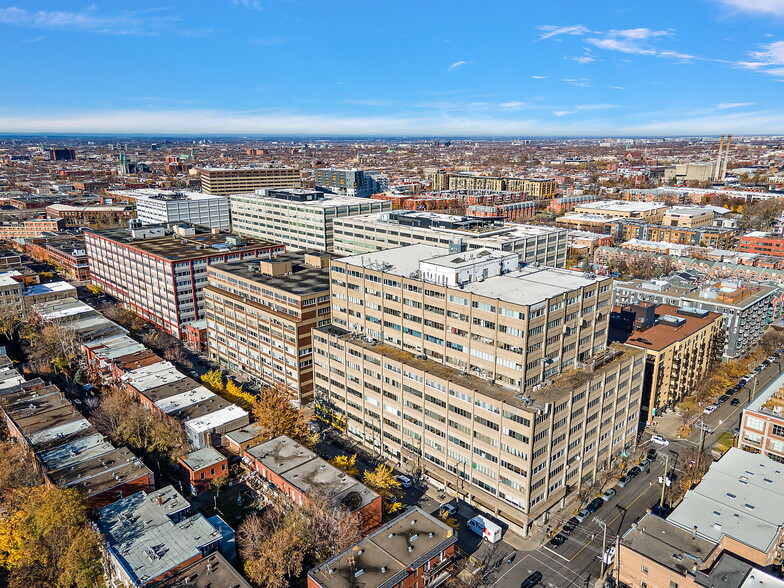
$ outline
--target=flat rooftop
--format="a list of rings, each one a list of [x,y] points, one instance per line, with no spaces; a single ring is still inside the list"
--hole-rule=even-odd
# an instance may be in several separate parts
[[[781,498],[784,494],[784,466],[764,455],[749,453],[733,447],[718,461],[712,464],[700,483],[693,489],[688,491],[680,504],[668,517],[668,521],[708,541],[718,543],[724,534],[763,553],[769,552],[777,542],[784,520],[784,512],[781,508]]]
[[[610,327],[611,332],[610,340],[620,341],[634,347],[656,351],[660,351],[694,334],[715,322],[722,319],[722,314],[710,311],[701,311],[704,317],[684,313],[685,308],[668,305],[660,304],[654,309],[657,323],[648,329],[627,333],[615,327]],[[683,322],[679,324],[669,323],[671,317]],[[620,308],[615,306],[612,312],[619,312]]]
[[[250,584],[237,572],[221,554],[216,552],[187,567],[181,571],[155,584],[155,588],[181,588],[186,585],[190,588],[253,588]]]
[[[153,476],[152,472],[146,465],[127,448],[121,447],[104,454],[85,459],[78,463],[70,465],[54,471],[50,471],[49,476],[56,485],[63,487],[76,487],[90,497],[95,496],[119,486],[144,477]]]
[[[133,238],[130,229],[123,228],[96,230],[92,229],[85,229],[85,233],[90,233],[140,251],[169,260],[180,260],[202,258],[227,253],[238,253],[260,249],[282,248],[282,245],[269,241],[248,237],[235,237],[241,240],[241,245],[231,245],[227,243],[227,237],[234,237],[231,233],[221,232],[214,234],[211,229],[182,223],[175,223],[179,225],[185,224],[195,229],[195,234],[183,236],[175,233],[172,228],[156,225],[146,225],[143,230],[161,228],[169,233],[159,237]]]
[[[181,458],[185,465],[192,471],[197,471],[225,461],[227,458],[212,446],[208,446],[190,453]]]
[[[171,485],[149,494],[139,492],[100,509],[97,524],[103,535],[107,545],[121,562],[126,571],[137,585],[156,578],[169,571],[200,555],[201,549],[220,541],[222,535],[200,514],[187,516],[191,506]]]
[[[256,202],[264,203],[269,205],[278,206],[294,207],[306,209],[312,209],[329,210],[344,207],[366,205],[382,206],[384,203],[391,207],[387,201],[324,193],[324,197],[316,200],[298,201],[260,195],[256,193],[238,193],[229,195],[229,199],[250,199]]]
[[[139,189],[119,190],[111,190],[113,196],[131,198],[135,200],[151,200],[169,202],[185,201],[218,200],[227,200],[226,196],[206,194],[202,192],[189,190],[165,190],[150,188],[143,188]]]
[[[662,202],[643,202],[616,200],[596,200],[598,201],[580,203],[574,208],[589,211],[599,211],[633,213],[648,212],[668,208],[668,206]]]
[[[320,585],[326,588],[355,588],[359,577],[364,588],[376,588],[387,585],[394,586],[408,576],[410,567],[419,567],[457,541],[457,532],[442,522],[415,506],[385,524],[353,546],[310,570],[307,574]]]
[[[328,292],[330,282],[329,267],[320,268],[304,263],[304,255],[311,253],[320,257],[327,255],[330,259],[334,256],[321,252],[299,252],[295,253],[284,253],[276,256],[269,261],[278,262],[291,262],[291,273],[279,276],[272,276],[259,272],[260,262],[241,262],[211,265],[208,269],[208,274],[222,274],[246,280],[280,291],[299,296],[307,296]]]
[[[378,498],[378,494],[350,476],[333,466],[299,443],[285,436],[280,436],[245,450],[246,453],[260,462],[267,468],[307,495],[316,492],[322,492],[344,503],[353,511],[361,508]]]

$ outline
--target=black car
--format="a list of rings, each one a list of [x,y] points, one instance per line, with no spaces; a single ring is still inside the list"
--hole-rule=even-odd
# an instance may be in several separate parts
[[[736,406],[740,404],[740,399],[738,398],[732,398],[730,401],[730,405],[732,406]]]
[[[718,403],[721,404],[727,401],[730,397],[726,394],[722,395],[718,398]]]
[[[567,541],[567,537],[559,533],[558,533],[549,541],[549,545],[555,549]]]
[[[638,467],[634,465],[627,473],[627,475],[631,477],[635,477],[640,474],[642,470]]]
[[[572,531],[578,526],[579,522],[576,518],[572,518],[564,525],[561,532],[567,534],[571,534]]]
[[[538,585],[541,581],[543,577],[542,572],[536,571],[529,575],[521,584],[521,588],[533,588]]]
[[[657,451],[655,448],[651,448],[647,451],[646,458],[650,461],[652,461],[656,459],[657,455]]]
[[[587,506],[586,509],[592,513],[597,511],[604,503],[604,500],[601,498],[596,498],[590,502]]]

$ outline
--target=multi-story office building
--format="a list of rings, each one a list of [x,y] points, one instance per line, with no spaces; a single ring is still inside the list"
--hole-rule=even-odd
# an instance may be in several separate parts
[[[294,249],[312,249],[330,252],[333,248],[333,221],[337,218],[385,211],[391,208],[390,203],[382,200],[329,195],[318,191],[295,189],[263,190],[248,194],[234,194],[230,196],[233,230],[238,234],[276,241]]]
[[[535,521],[542,522],[547,511],[635,442],[645,354],[624,346],[606,347],[611,291],[611,280],[553,268],[522,266],[518,254],[483,249],[457,253],[423,244],[331,260],[332,325],[313,330],[316,411],[354,439],[416,475],[426,475],[432,483],[504,518],[512,527],[527,535]]]
[[[366,198],[373,194],[385,192],[389,184],[387,176],[379,172],[371,172],[355,169],[319,169],[315,170],[315,184],[317,188],[321,188],[336,194]]]
[[[672,207],[664,213],[662,224],[665,226],[692,228],[711,225],[716,215],[716,210],[712,207]]]
[[[225,196],[213,195],[191,191],[164,191],[152,189],[138,189],[113,192],[115,196],[135,202],[136,206],[136,215],[143,225],[160,224],[175,222],[185,222],[228,231],[230,227],[229,203]]]
[[[762,389],[743,411],[738,442],[738,448],[754,453],[761,453],[780,463],[784,463],[784,375],[781,375]],[[748,394],[750,399],[756,392],[756,378],[753,384],[749,384]]]
[[[91,280],[140,316],[172,335],[181,337],[183,325],[204,318],[203,288],[207,285],[207,266],[217,263],[263,259],[285,251],[283,246],[255,239],[245,239],[216,230],[183,224],[172,227],[162,225],[142,227],[138,223],[128,228],[104,230],[85,230],[85,243],[90,264]]]
[[[743,282],[742,280],[724,280],[705,285],[687,281],[676,274],[662,279],[642,280],[634,280],[627,282],[614,281],[614,303],[622,306],[644,302],[694,308],[719,313],[723,316],[723,326],[724,346],[722,354],[726,360],[745,355],[762,336],[766,328],[774,318],[774,303],[781,295],[780,289],[775,287]]]
[[[250,377],[264,384],[285,386],[291,393],[295,404],[309,404],[313,395],[312,341],[311,332],[314,327],[329,323],[331,303],[329,293],[329,256],[324,254],[297,254],[289,253],[255,263],[233,263],[208,267],[208,284],[204,291],[209,356],[224,368]]]
[[[257,189],[269,188],[301,187],[301,177],[300,170],[296,168],[278,167],[215,168],[211,167],[198,170],[201,186],[201,191],[210,195],[225,195],[250,192]]]
[[[438,191],[449,190],[479,190],[524,192],[537,199],[551,198],[556,194],[557,188],[555,179],[551,178],[492,177],[463,174],[455,174],[441,172],[434,174],[433,183],[433,189]]]
[[[723,342],[722,331],[722,318],[720,314],[689,307],[679,307],[643,302],[616,310],[612,313],[610,339],[647,351],[645,388],[642,400],[643,411],[653,416],[663,407],[672,407],[691,391],[706,374],[711,362],[720,354]]]
[[[567,255],[567,230],[551,227],[524,225],[427,212],[401,211],[391,211],[376,214],[348,217],[335,220],[333,226],[335,254],[353,255],[412,244],[426,244],[453,248],[458,251],[469,249],[485,248],[519,253],[522,262],[561,267],[565,266]]]

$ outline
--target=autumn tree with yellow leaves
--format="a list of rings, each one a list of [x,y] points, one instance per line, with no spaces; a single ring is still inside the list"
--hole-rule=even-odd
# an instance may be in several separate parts
[[[91,588],[102,583],[100,538],[97,532],[88,524],[84,499],[78,489],[38,486],[33,488],[17,489],[6,493],[0,518],[0,566],[7,571],[9,588],[18,588],[34,586],[51,586],[59,588]]]
[[[287,391],[279,387],[267,387],[261,390],[254,402],[252,411],[259,429],[261,436],[270,439],[281,435],[285,435],[308,447],[314,447],[319,437],[311,431],[309,425],[309,417],[291,403],[291,396]]]
[[[402,495],[401,486],[400,482],[395,478],[393,470],[390,466],[382,463],[377,466],[374,470],[369,470],[365,472],[362,480],[364,484],[373,490],[381,496],[386,513],[390,514],[401,510],[403,506],[399,499]]]

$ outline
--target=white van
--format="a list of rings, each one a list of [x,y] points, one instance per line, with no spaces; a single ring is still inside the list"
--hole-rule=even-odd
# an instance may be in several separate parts
[[[491,543],[497,542],[501,539],[502,529],[499,525],[481,515],[478,515],[467,522],[469,529],[479,535],[484,539]]]

